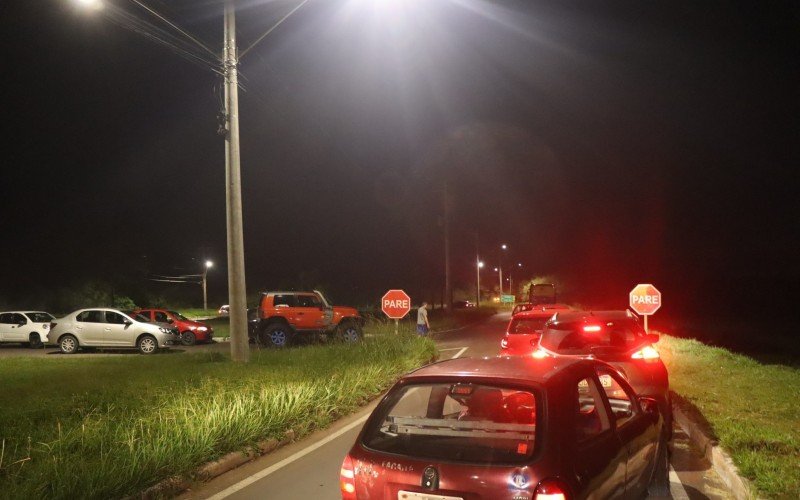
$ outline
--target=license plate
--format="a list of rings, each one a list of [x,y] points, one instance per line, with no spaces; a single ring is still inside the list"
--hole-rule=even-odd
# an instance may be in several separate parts
[[[448,496],[433,494],[404,491],[398,491],[398,500],[463,500],[463,497],[458,497]]]
[[[607,388],[612,387],[613,383],[613,378],[609,375],[600,375],[599,379],[601,383],[602,387]]]

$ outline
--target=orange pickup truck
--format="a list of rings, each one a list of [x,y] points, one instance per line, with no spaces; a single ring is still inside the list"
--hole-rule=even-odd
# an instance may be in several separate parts
[[[290,345],[299,335],[307,336],[325,334],[330,338],[331,335],[346,342],[356,342],[362,339],[364,319],[354,307],[330,306],[323,295],[317,291],[306,292],[284,291],[271,291],[262,293],[258,309],[258,327],[253,334],[255,341],[263,345],[274,347],[284,347]]]

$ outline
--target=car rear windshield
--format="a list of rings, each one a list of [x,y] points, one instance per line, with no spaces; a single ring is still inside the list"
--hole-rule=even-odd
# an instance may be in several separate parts
[[[549,318],[545,317],[539,318],[515,318],[512,320],[508,330],[508,334],[528,334],[541,333],[545,324]]]
[[[513,464],[528,461],[534,452],[536,430],[537,398],[534,392],[493,386],[449,382],[445,383],[406,385],[396,390],[376,409],[376,413],[362,439],[362,444],[369,449],[418,458],[485,464]]]
[[[599,320],[595,322],[579,322],[552,324],[544,330],[540,342],[543,347],[549,350],[565,354],[588,354],[599,351],[626,351],[642,344],[646,338],[644,330],[633,320]]]
[[[26,314],[32,322],[37,323],[41,323],[50,322],[54,317],[48,313],[38,312],[31,312]]]

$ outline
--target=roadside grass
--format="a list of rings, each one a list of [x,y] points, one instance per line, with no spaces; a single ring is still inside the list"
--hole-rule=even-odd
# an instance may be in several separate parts
[[[218,317],[218,310],[212,308],[205,310],[201,308],[183,308],[175,310],[190,319],[204,318],[213,317]]]
[[[720,443],[729,453],[743,476],[751,480],[760,494],[768,498],[800,498],[800,371],[795,367],[773,364],[763,364],[749,357],[716,347],[711,347],[692,339],[684,339],[663,335],[658,346],[669,371],[671,389],[698,409],[707,420]]]
[[[203,463],[231,451],[240,450],[265,438],[279,438],[291,427],[299,437],[321,427],[354,410],[386,389],[398,376],[433,359],[437,352],[432,341],[409,335],[380,335],[354,345],[336,343],[281,350],[254,350],[249,365],[232,364],[227,355],[216,352],[87,358],[17,358],[0,360],[0,442],[0,498],[115,498],[133,495],[160,480],[178,473],[187,473]]]

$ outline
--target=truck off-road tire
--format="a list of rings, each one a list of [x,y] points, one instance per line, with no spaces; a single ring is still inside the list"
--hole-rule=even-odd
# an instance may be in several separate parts
[[[363,331],[361,326],[357,323],[353,321],[345,321],[337,327],[337,338],[346,343],[355,343],[361,340],[363,336]]]
[[[273,323],[262,330],[259,336],[260,344],[263,346],[278,348],[285,348],[292,344],[294,333],[290,326],[283,323]]]
[[[670,463],[669,457],[670,457],[669,445],[666,432],[662,432],[662,435],[659,441],[655,467],[648,488],[649,497],[656,497],[671,498],[669,473]]]
[[[59,345],[60,349],[63,354],[73,354],[77,352],[79,345],[78,340],[72,335],[63,335],[59,340]]]

